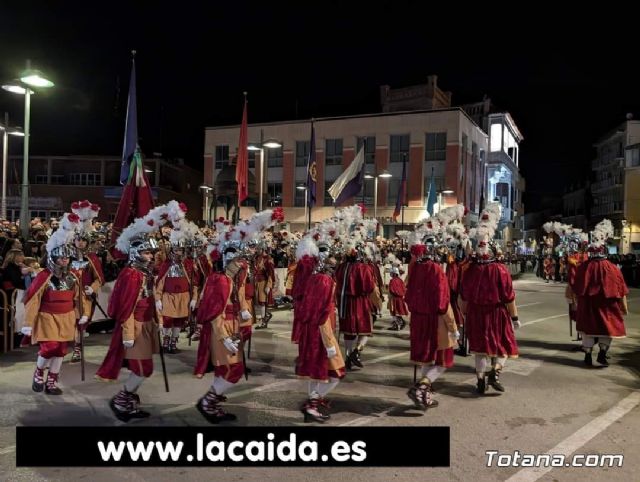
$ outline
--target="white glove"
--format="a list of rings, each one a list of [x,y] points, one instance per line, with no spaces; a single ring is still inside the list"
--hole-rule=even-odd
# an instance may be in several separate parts
[[[233,341],[231,338],[228,337],[223,339],[223,343],[226,349],[230,352],[234,354],[238,353],[239,349],[238,347],[238,343]]]
[[[326,349],[328,358],[333,358],[337,356],[337,350],[334,345]]]
[[[25,326],[21,328],[21,333],[26,336],[31,336],[32,334],[32,327],[28,326]]]
[[[191,300],[190,304],[190,308],[191,310],[195,310],[197,302],[194,298],[193,300]]]
[[[156,309],[158,312],[162,312],[163,307],[162,302],[163,301],[159,300],[155,302]]]
[[[84,291],[87,296],[91,296],[94,292],[92,288],[89,286],[85,286]]]
[[[125,348],[132,348],[134,345],[134,340],[123,340],[123,344]]]
[[[452,339],[456,340],[456,341],[460,339],[460,335],[459,331],[454,331],[456,332],[450,332],[449,335]]]
[[[512,325],[514,330],[516,330],[521,327],[521,322],[518,320],[513,320],[512,318]]]
[[[244,321],[248,320],[252,318],[251,314],[248,310],[244,310],[241,312],[241,316]]]
[[[83,316],[79,319],[78,324],[81,325],[86,324],[88,322],[88,318],[87,316]]]
[[[268,296],[271,291],[271,288],[267,287],[265,290],[265,292]]]

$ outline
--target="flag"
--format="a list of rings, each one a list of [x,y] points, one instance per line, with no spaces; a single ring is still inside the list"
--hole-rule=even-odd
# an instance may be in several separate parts
[[[406,197],[406,156],[403,160],[403,164],[402,177],[395,208],[394,210],[393,217],[394,223],[400,214],[403,206],[404,206]]]
[[[426,201],[425,209],[432,217],[434,214],[434,206],[436,202],[437,195],[435,187],[434,178],[434,168],[432,168],[431,175]]]
[[[316,159],[315,136],[315,130],[312,122],[311,129],[310,147],[307,166],[307,180],[306,184],[307,190],[307,203],[310,210],[316,204],[317,184],[317,166]]]
[[[356,196],[362,188],[364,180],[365,161],[364,148],[364,143],[353,161],[349,166],[335,181],[328,191],[334,201],[334,205],[338,205],[350,198]]]
[[[239,142],[236,165],[236,173],[235,178],[237,183],[238,195],[238,206],[248,197],[248,140],[247,109],[247,102],[245,98],[242,121],[240,132]]]
[[[141,217],[147,214],[154,206],[153,195],[145,171],[140,150],[138,145],[135,82],[135,62],[132,67],[131,81],[129,95],[123,154],[123,162],[121,170],[121,183],[123,179],[125,184],[113,224],[111,235],[112,255],[119,260],[126,257],[124,253],[120,253],[115,247],[116,240],[126,226],[133,222],[135,218]]]
[[[121,169],[120,180],[120,185],[126,185],[131,171],[130,167],[131,162],[138,146],[137,117],[136,90],[135,60],[133,58],[128,97],[126,119],[124,144],[123,149]]]

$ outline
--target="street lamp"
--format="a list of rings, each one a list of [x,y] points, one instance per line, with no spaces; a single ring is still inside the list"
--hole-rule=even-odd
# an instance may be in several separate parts
[[[264,175],[264,155],[265,149],[272,149],[282,147],[282,143],[276,140],[272,139],[267,139],[266,142],[263,138],[263,132],[261,129],[261,140],[259,144],[252,143],[248,145],[248,150],[260,152],[260,177],[259,184],[260,182],[259,194],[259,207],[258,211],[262,211],[263,203]]]
[[[23,137],[24,133],[18,128],[9,127],[8,113],[5,113],[5,119],[4,124],[0,124],[0,128],[3,132],[3,142],[2,165],[2,195],[0,203],[0,216],[3,220],[7,220],[7,183],[8,149],[8,136],[10,135]]]
[[[443,195],[449,195],[454,194],[453,190],[447,188],[443,190],[438,192],[438,213],[443,207]]]
[[[304,191],[305,192],[305,196],[304,213],[304,219],[307,219],[308,199],[308,197],[306,193],[307,189],[306,185],[301,184],[296,186],[296,189],[300,191]]]
[[[19,81],[13,81],[2,86],[4,90],[25,96],[24,142],[23,167],[20,218],[20,226],[23,237],[25,241],[29,239],[29,181],[28,177],[29,169],[29,148],[30,126],[30,96],[35,93],[31,88],[49,88],[54,86],[53,82],[49,80],[39,71],[31,69],[30,62],[28,59],[26,65],[26,71],[21,74]]]
[[[210,192],[213,191],[213,187],[204,184],[199,187],[203,191],[204,203],[204,219],[207,226],[209,226],[211,221],[210,217],[209,198]]]
[[[375,176],[367,173],[364,177],[366,179],[374,179],[374,218],[377,218],[377,204],[378,182],[378,178],[391,178],[392,174],[385,170],[381,173],[376,175]]]

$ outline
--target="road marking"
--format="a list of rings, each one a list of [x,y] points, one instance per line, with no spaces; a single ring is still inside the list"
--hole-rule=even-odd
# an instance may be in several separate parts
[[[531,303],[524,304],[520,305],[517,305],[517,308],[521,308],[530,306],[542,304],[542,302],[533,302]]]
[[[227,395],[229,399],[233,399],[245,395],[257,392],[263,392],[275,388],[279,388],[295,384],[301,384],[306,381],[304,380],[296,378],[292,378],[268,384],[242,390],[231,392]],[[166,409],[159,412],[160,415],[166,415],[194,408],[195,404],[193,403],[189,403]],[[401,356],[408,356],[408,352],[402,352],[385,356],[367,361],[367,366],[373,364],[390,359],[397,358]]]
[[[8,454],[14,452],[16,448],[16,445],[11,445],[3,449],[0,449],[0,455]]]
[[[545,454],[554,455],[560,454],[568,457],[619,419],[628,413],[640,403],[640,393],[635,392],[621,400],[618,404],[590,422],[552,448]],[[539,479],[545,474],[553,469],[553,467],[533,467],[520,470],[506,481],[509,482],[533,482]]]
[[[561,317],[568,317],[568,313],[561,313],[563,314],[559,314],[546,317],[537,319],[522,323],[522,326],[525,326],[537,323],[551,319],[553,319]]]

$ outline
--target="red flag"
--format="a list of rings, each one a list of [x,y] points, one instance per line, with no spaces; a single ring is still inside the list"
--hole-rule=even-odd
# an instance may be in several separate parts
[[[114,246],[111,252],[115,259],[124,259],[126,256],[115,248],[116,241],[123,229],[133,222],[135,218],[145,216],[154,206],[153,197],[149,181],[146,175],[139,151],[135,152],[131,167],[129,178],[127,183],[124,187],[112,228],[111,237],[111,245]]]
[[[247,113],[247,102],[245,97],[242,122],[240,133],[237,157],[236,168],[236,180],[238,188],[238,204],[240,205],[248,196],[248,136]]]

